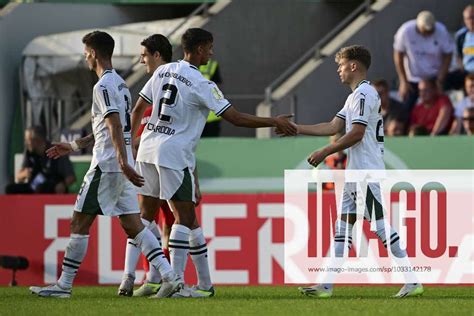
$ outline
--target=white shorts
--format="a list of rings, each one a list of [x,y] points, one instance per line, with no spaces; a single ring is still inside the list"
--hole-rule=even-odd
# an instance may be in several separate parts
[[[78,212],[94,215],[118,216],[122,215],[140,213],[138,204],[137,193],[134,185],[120,172],[101,172],[100,167],[88,171],[84,177],[84,181],[78,194],[74,210]]]
[[[358,199],[363,192],[358,192],[357,183],[346,183],[344,187],[342,198],[342,215],[353,214],[357,214],[357,205],[359,201],[362,203],[365,201],[364,205],[361,205],[361,210],[363,209],[365,219],[371,219],[374,215],[376,220],[382,217],[384,212],[382,204],[381,193],[379,184],[371,183],[367,185],[364,199]],[[371,209],[369,211],[368,205]]]
[[[195,202],[195,185],[193,173],[187,168],[180,170],[171,169],[157,165],[144,162],[137,161],[135,165],[135,169],[145,180],[145,184],[141,187],[136,189],[138,193],[145,196],[149,196],[166,200],[189,201]]]

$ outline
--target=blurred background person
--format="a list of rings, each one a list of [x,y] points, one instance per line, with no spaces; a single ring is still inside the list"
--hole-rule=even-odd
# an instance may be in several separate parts
[[[430,79],[424,79],[419,82],[418,87],[420,98],[420,103],[416,105],[411,114],[410,125],[410,129],[416,125],[421,125],[425,127],[429,134],[433,136],[436,135],[446,134],[449,130],[452,120],[453,107],[449,98],[445,95],[438,92],[435,78]]]
[[[411,137],[416,136],[425,136],[429,135],[429,131],[427,130],[425,126],[421,125],[412,125],[410,128],[408,135]]]
[[[57,159],[47,158],[46,151],[51,145],[47,140],[43,128],[36,126],[25,129],[24,135],[25,149],[22,166],[16,175],[15,183],[8,184],[5,190],[7,194],[53,193],[59,194],[68,192],[68,186],[75,182],[76,179],[73,167],[68,156],[61,157]]]
[[[393,47],[394,51],[394,61],[399,81],[399,94],[405,105],[407,111],[411,111],[418,98],[418,84],[421,79],[435,77],[437,86],[441,91],[448,72],[454,49],[454,44],[452,39],[444,24],[436,21],[434,15],[429,11],[421,11],[417,16],[416,20],[410,20],[404,23],[395,34]]]
[[[385,123],[384,126],[385,130],[384,134],[387,136],[406,136],[406,131],[407,121],[405,117],[396,116],[392,116],[394,117],[390,117]]]
[[[463,126],[465,131],[467,135],[471,136],[474,135],[474,107],[472,107],[464,109],[463,118]]]
[[[456,51],[456,55],[457,63],[460,69],[460,73],[461,79],[468,73],[474,73],[474,5],[469,5],[463,10],[463,15],[464,27],[457,31],[455,35]]]
[[[380,97],[381,101],[381,113],[385,123],[391,118],[396,117],[405,118],[405,120],[408,120],[408,114],[406,110],[403,106],[404,105],[390,96],[390,88],[387,81],[384,79],[379,79],[372,82],[372,84],[377,91]]]
[[[450,133],[453,135],[460,134],[462,129],[463,123],[463,118],[464,110],[468,108],[474,107],[474,73],[468,74],[465,78],[465,82],[464,87],[466,95],[463,99],[456,104],[454,110],[454,121]]]

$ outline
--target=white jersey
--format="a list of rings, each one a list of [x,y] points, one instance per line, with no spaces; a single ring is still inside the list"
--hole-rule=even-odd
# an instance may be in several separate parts
[[[352,128],[353,124],[361,124],[366,126],[365,134],[360,142],[352,146],[348,150],[348,161],[346,169],[365,170],[377,169],[377,170],[386,168],[383,161],[384,145],[383,119],[381,113],[381,103],[379,95],[375,89],[368,81],[364,80],[357,87],[348,97],[342,110],[337,113],[336,116],[345,120],[347,134]]]
[[[130,121],[131,99],[129,90],[124,80],[113,70],[106,70],[93,88],[92,119],[92,128],[95,141],[90,169],[94,169],[98,165],[102,172],[121,172],[120,166],[116,157],[116,151],[113,145],[110,134],[105,122],[105,117],[111,113],[119,113],[121,122],[123,129],[123,136],[125,141],[128,159],[128,163],[133,165],[133,158],[131,148],[131,126]]]
[[[195,166],[195,150],[201,135],[210,110],[214,111],[218,116],[222,115],[231,105],[225,98],[214,82],[205,79],[196,67],[185,61],[179,61],[160,66],[154,73],[139,95],[154,106],[151,116],[143,131],[137,156],[137,161],[149,163],[172,169],[181,170],[187,167],[192,171]]]

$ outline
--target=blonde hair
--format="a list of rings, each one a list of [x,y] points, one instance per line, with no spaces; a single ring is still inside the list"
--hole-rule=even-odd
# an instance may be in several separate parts
[[[343,47],[336,53],[335,58],[336,63],[339,63],[341,59],[345,59],[357,61],[359,62],[368,70],[370,66],[371,62],[371,55],[368,49],[363,46],[359,45],[353,45],[351,46]]]

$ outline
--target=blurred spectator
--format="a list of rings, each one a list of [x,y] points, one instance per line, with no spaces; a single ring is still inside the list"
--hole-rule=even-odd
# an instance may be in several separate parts
[[[472,73],[474,72],[474,5],[468,5],[463,12],[463,18],[465,26],[456,32],[455,38],[457,55],[457,61],[459,66],[463,72]]]
[[[454,50],[454,44],[452,39],[445,26],[441,23],[436,21],[432,13],[428,11],[421,11],[418,15],[416,20],[411,20],[406,22],[400,27],[395,35],[393,47],[394,49],[394,61],[399,80],[399,94],[405,104],[406,110],[411,111],[418,98],[418,82],[423,78],[428,78],[435,77],[437,86],[441,89],[446,78],[452,58],[452,54]]]
[[[386,130],[385,134],[388,136],[405,136],[406,134],[406,129],[407,121],[406,117],[397,116],[393,116],[389,118],[388,119],[384,125]]]
[[[466,132],[466,134],[471,136],[474,135],[474,107],[472,107],[464,109],[463,118],[463,125],[464,129]]]
[[[424,79],[419,82],[418,88],[420,96],[420,103],[416,105],[411,114],[410,129],[414,126],[421,125],[425,127],[430,135],[438,135],[446,133],[451,125],[453,109],[450,99],[445,95],[439,93],[436,84],[436,79]]]
[[[384,122],[388,122],[391,118],[396,117],[405,118],[406,122],[408,119],[408,114],[401,103],[394,99],[390,97],[389,93],[390,91],[387,81],[383,79],[379,79],[372,82],[373,85],[377,91],[380,97],[381,101],[381,112]]]
[[[16,175],[16,183],[8,184],[5,190],[7,194],[51,193],[67,193],[67,187],[75,181],[75,176],[72,164],[67,156],[56,159],[51,159],[46,156],[45,150],[50,147],[50,143],[46,139],[44,131],[41,127],[31,127],[25,130],[25,151],[21,170]]]
[[[412,125],[410,128],[409,135],[410,137],[417,136],[425,136],[429,135],[429,133],[425,126],[421,125]]]
[[[202,75],[207,79],[212,81],[218,85],[222,84],[222,79],[219,68],[219,65],[217,61],[210,58],[206,65],[200,65],[199,69]],[[211,110],[207,119],[206,124],[200,137],[219,137],[221,128],[221,123],[222,117],[218,116]]]
[[[465,89],[466,97],[457,103],[455,107],[454,112],[455,121],[454,121],[451,129],[450,134],[460,134],[463,124],[463,113],[466,108],[474,107],[474,74],[468,74],[465,79]]]

